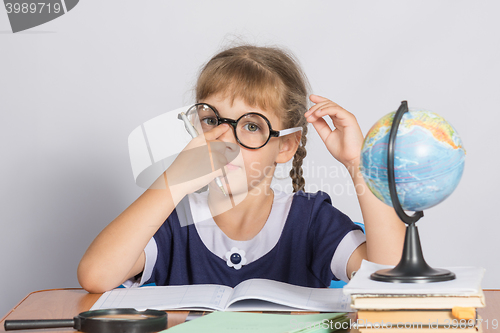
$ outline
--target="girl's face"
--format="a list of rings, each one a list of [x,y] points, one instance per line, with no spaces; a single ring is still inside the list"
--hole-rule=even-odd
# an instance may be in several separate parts
[[[232,126],[216,140],[226,143],[231,143],[225,147],[228,156],[235,156],[235,149],[239,149],[237,157],[233,159],[225,166],[224,170],[226,174],[227,182],[222,176],[221,178],[224,188],[234,196],[240,194],[259,194],[263,191],[269,191],[269,188],[275,168],[275,162],[282,163],[280,153],[282,146],[282,138],[271,138],[267,144],[263,147],[258,149],[248,149],[238,144]],[[281,123],[277,116],[270,112],[263,110],[258,107],[252,107],[248,105],[241,99],[237,98],[231,104],[231,99],[220,97],[220,95],[215,95],[200,101],[202,103],[206,103],[216,108],[221,118],[228,118],[236,120],[242,115],[249,112],[255,112],[263,115],[270,121],[272,129],[277,130],[282,129]],[[210,185],[215,186],[214,181]]]

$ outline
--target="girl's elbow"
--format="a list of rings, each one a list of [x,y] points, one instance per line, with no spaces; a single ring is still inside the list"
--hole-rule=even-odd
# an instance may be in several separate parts
[[[84,290],[85,290],[90,293],[97,294],[103,293],[109,290],[107,290],[107,289],[100,285],[92,282],[93,281],[80,280],[80,284]]]
[[[97,271],[95,268],[85,266],[80,263],[77,272],[77,277],[80,285],[84,289],[90,293],[103,293],[112,289],[115,287],[112,282],[108,279],[102,276],[102,272]]]

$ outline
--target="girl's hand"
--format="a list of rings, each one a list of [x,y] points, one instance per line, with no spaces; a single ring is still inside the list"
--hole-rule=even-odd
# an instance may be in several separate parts
[[[323,97],[316,95],[311,95],[310,99],[315,105],[310,108],[304,115],[309,123],[312,123],[314,127],[325,144],[330,153],[349,170],[352,175],[359,165],[361,148],[364,140],[361,130],[354,115],[344,109],[337,104]],[[332,130],[323,117],[329,115],[333,122],[335,128]]]
[[[171,192],[175,188],[175,194],[179,195],[181,198],[185,195],[193,192],[201,188],[209,183],[217,177],[223,176],[223,167],[233,159],[239,153],[239,145],[217,140],[217,138],[229,130],[229,125],[225,124],[221,125],[192,139],[175,160],[165,173],[168,185]]]

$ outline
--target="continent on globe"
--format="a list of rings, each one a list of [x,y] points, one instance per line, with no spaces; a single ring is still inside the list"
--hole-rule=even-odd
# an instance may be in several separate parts
[[[436,205],[446,199],[454,190],[457,186],[464,170],[465,152],[462,141],[453,126],[438,114],[425,110],[417,110],[411,109],[404,114],[398,129],[395,146],[394,170],[397,190],[399,200],[404,210],[413,211],[421,211]],[[387,168],[387,157],[389,137],[395,111],[380,119],[370,130],[366,136],[362,147],[360,169],[366,183],[375,196],[388,205],[392,206],[388,183]]]

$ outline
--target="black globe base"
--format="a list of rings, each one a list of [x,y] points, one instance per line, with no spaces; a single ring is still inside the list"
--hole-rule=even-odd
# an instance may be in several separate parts
[[[438,282],[452,280],[456,278],[454,273],[444,269],[436,269],[430,268],[429,270],[424,272],[410,273],[404,270],[388,269],[379,270],[371,275],[371,279],[376,281],[398,283],[421,283]]]
[[[426,262],[423,256],[422,250],[417,228],[415,223],[411,223],[406,228],[405,242],[402,257],[398,265],[391,269],[383,269],[371,274],[370,279],[383,282],[402,283],[419,283],[438,282],[452,280],[456,278],[454,273],[445,269],[436,269],[429,266]]]

